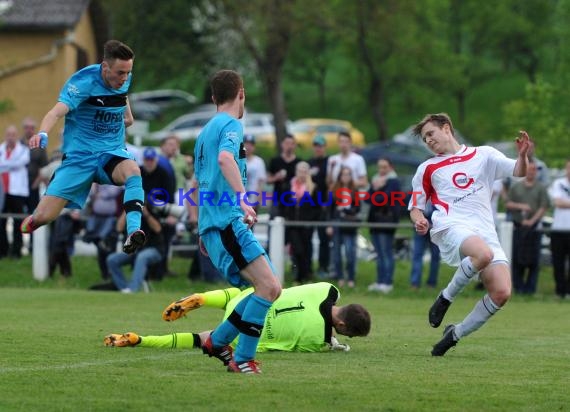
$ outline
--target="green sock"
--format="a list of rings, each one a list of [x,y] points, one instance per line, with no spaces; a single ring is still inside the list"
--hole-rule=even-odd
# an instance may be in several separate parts
[[[194,334],[190,333],[172,333],[172,334],[157,336],[140,336],[141,342],[136,346],[140,347],[159,348],[184,349],[190,349],[194,348],[194,340],[195,342]]]
[[[201,293],[205,300],[204,306],[213,307],[221,309],[225,309],[227,303],[241,292],[239,288],[229,288],[225,289],[221,289]]]

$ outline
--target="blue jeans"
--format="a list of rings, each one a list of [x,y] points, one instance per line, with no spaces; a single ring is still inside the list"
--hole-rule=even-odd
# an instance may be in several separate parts
[[[419,287],[421,286],[421,282],[423,267],[423,258],[426,247],[430,247],[431,256],[430,263],[429,276],[427,282],[428,286],[436,287],[437,284],[438,274],[440,263],[440,252],[438,247],[430,239],[430,235],[428,234],[422,236],[416,233],[414,234],[413,243],[412,268],[410,276],[410,282],[412,286]]]
[[[371,239],[377,255],[376,261],[377,283],[381,284],[392,285],[393,283],[393,276],[395,268],[395,262],[393,248],[394,233],[371,233]]]
[[[346,260],[346,269],[349,281],[355,281],[356,255],[356,234],[342,234],[339,228],[334,228],[333,240],[334,262],[336,275],[336,279],[344,279],[342,260],[342,244],[344,248]]]
[[[122,252],[113,253],[107,257],[107,265],[113,281],[116,287],[120,290],[127,288],[134,292],[140,289],[145,278],[149,267],[161,261],[162,256],[156,248],[152,247],[148,247],[139,251],[135,254],[129,255]],[[132,275],[129,283],[125,278],[121,268],[128,264],[133,264]]]

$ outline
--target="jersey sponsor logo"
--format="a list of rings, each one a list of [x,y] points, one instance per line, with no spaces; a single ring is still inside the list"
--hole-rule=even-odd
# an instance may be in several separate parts
[[[470,187],[474,182],[474,179],[470,177],[467,177],[467,174],[463,172],[457,172],[459,173],[455,173],[452,177],[452,181],[454,185],[458,188],[462,189],[466,189]]]
[[[97,98],[96,101],[98,104],[99,102],[101,106],[104,106],[105,104],[104,100],[101,98]]]
[[[123,112],[112,112],[101,110],[96,110],[94,117],[94,120],[99,122],[108,123],[123,122],[124,120],[124,116]]]

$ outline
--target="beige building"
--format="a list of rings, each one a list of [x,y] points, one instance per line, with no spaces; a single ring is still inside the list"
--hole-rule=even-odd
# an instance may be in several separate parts
[[[109,28],[105,14],[98,0],[0,0],[0,130],[2,134],[7,125],[16,124],[19,128],[23,119],[28,116],[35,118],[39,124],[44,115],[56,102],[61,88],[68,77],[81,68],[101,60],[103,44],[109,37]],[[63,127],[63,120],[50,134],[50,151],[58,147],[60,143],[58,137]]]

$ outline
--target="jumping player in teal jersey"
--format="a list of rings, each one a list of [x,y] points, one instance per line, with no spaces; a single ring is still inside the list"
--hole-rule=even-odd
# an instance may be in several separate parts
[[[283,289],[282,294],[272,305],[266,317],[257,352],[274,351],[307,352],[320,352],[328,350],[350,350],[350,346],[338,342],[334,334],[348,336],[367,336],[370,330],[370,315],[364,307],[358,304],[351,304],[343,306],[335,306],[340,296],[338,289],[330,283],[321,282]],[[225,289],[193,294],[170,304],[163,313],[163,320],[177,320],[190,311],[203,306],[214,307],[225,310],[225,319],[229,316],[238,303],[253,292],[252,287],[242,291],[236,288]],[[174,333],[158,336],[141,336],[135,333],[113,334],[106,336],[104,341],[107,346],[125,347],[129,346],[188,349],[199,348],[210,332],[206,331],[198,333]],[[235,342],[230,346],[235,347]]]
[[[133,253],[145,243],[147,237],[140,228],[144,198],[140,170],[132,155],[125,148],[125,128],[134,123],[127,96],[132,74],[134,53],[128,46],[116,40],[110,40],[105,44],[103,63],[84,67],[70,77],[61,90],[58,101],[42,120],[39,133],[29,139],[30,149],[47,146],[48,134],[60,118],[65,117],[63,140],[63,160],[33,214],[24,219],[21,226],[22,233],[29,233],[57,218],[63,208],[83,208],[90,190],[92,183],[125,185],[124,206],[127,218],[127,238],[123,247],[124,253]]]
[[[273,301],[279,297],[281,286],[263,249],[249,228],[257,221],[255,210],[243,201],[237,201],[245,192],[244,183],[246,179],[246,156],[243,141],[243,129],[239,120],[244,114],[245,94],[242,77],[232,70],[220,70],[211,79],[212,100],[217,105],[217,113],[206,125],[198,137],[195,148],[195,178],[198,190],[193,195],[197,208],[190,207],[190,221],[196,221],[196,212],[202,250],[209,255],[212,262],[233,286],[252,285],[255,291],[243,299],[234,309],[227,319],[215,329],[202,346],[204,353],[221,359],[228,367],[228,371],[242,373],[259,373],[260,369],[254,358],[266,315]],[[232,349],[229,345],[239,334],[239,341],[232,358]],[[211,201],[207,201],[201,194],[208,195]]]

